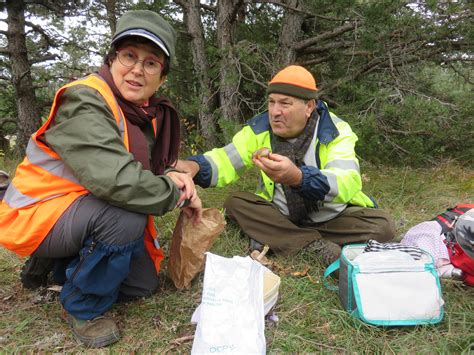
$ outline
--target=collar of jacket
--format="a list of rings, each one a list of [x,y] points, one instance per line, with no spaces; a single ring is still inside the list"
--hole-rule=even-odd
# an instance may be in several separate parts
[[[327,144],[334,140],[339,134],[339,132],[336,126],[330,116],[329,111],[326,104],[322,100],[318,100],[317,103],[316,109],[319,115],[319,120],[317,136],[319,141],[324,144]],[[252,129],[255,134],[259,134],[272,129],[271,128],[268,116],[268,111],[265,112],[254,117],[247,122],[247,123]]]

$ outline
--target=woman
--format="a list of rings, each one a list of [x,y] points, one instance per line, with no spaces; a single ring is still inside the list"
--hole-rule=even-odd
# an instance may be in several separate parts
[[[99,72],[64,86],[56,94],[48,121],[30,138],[25,160],[20,164],[0,206],[0,244],[22,256],[32,255],[33,261],[55,258],[57,267],[62,261],[66,267],[60,299],[66,318],[76,336],[87,346],[98,347],[109,345],[119,339],[119,332],[115,322],[104,315],[120,297],[127,299],[151,295],[157,288],[159,265],[163,258],[151,215],[162,215],[178,206],[188,205],[182,209],[199,224],[203,207],[190,177],[171,169],[178,157],[179,137],[179,119],[176,111],[167,99],[155,97],[155,93],[165,82],[174,53],[176,36],[171,26],[156,13],[149,11],[130,11],[119,20],[109,51]]]

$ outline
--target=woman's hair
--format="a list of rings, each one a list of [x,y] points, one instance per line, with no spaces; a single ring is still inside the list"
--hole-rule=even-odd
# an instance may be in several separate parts
[[[163,69],[161,73],[160,72],[160,77],[165,76],[169,73],[170,67],[170,63],[169,58],[165,55],[163,51],[147,39],[142,37],[136,36],[131,36],[123,39],[111,45],[107,53],[104,58],[104,64],[109,64],[114,60],[115,60],[117,55],[116,52],[128,44],[147,44],[152,45],[164,54],[164,58]]]

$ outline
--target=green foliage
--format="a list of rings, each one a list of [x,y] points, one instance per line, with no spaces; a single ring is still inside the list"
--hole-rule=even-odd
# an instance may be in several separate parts
[[[462,84],[462,79],[452,68],[426,65],[421,71],[401,78],[394,89],[393,77],[387,76],[383,82],[368,79],[355,85],[350,83],[341,88],[339,102],[346,102],[335,112],[348,121],[359,136],[358,153],[364,158],[375,162],[417,165],[430,164],[444,158],[452,158],[469,165],[473,163],[474,145],[472,138],[474,106],[471,83]]]
[[[434,0],[429,2],[388,0],[384,1],[350,0],[301,0],[304,21],[299,34],[303,40],[330,33],[342,25],[356,23],[355,30],[319,41],[311,47],[314,51],[306,55],[304,48],[297,53],[298,64],[323,59],[317,64],[306,65],[316,77],[319,88],[325,90],[323,97],[339,105],[334,111],[349,122],[360,137],[358,151],[364,159],[376,162],[407,164],[430,164],[441,157],[451,157],[472,163],[473,149],[468,134],[472,129],[473,100],[472,93],[473,72],[470,66],[454,63],[454,59],[471,57],[474,31],[467,2],[450,2]],[[200,135],[200,111],[212,112],[215,124],[213,131],[223,145],[231,136],[245,121],[266,109],[266,85],[276,69],[275,58],[278,54],[281,28],[287,8],[273,4],[246,2],[244,11],[238,13],[233,49],[238,59],[236,63],[223,63],[221,59],[225,50],[217,46],[216,12],[202,10],[201,17],[205,34],[205,52],[209,67],[211,103],[206,107],[201,106],[200,95],[203,91],[193,64],[191,37],[186,31],[181,8],[173,2],[120,0],[115,3],[117,16],[129,9],[148,9],[159,12],[173,24],[178,34],[177,53],[165,86],[159,92],[171,99],[187,122],[186,145],[198,150],[206,147]],[[107,49],[111,33],[104,2],[72,2],[66,1],[66,15],[56,15],[42,6],[30,4],[26,11],[31,21],[41,25],[53,40],[54,48],[40,35],[28,32],[28,49],[30,58],[48,54],[58,54],[57,60],[33,64],[32,73],[42,117],[46,117],[55,90],[63,84],[94,70]],[[237,73],[230,80],[238,84],[238,91],[234,93],[239,105],[239,117],[221,117],[221,107],[227,103],[219,102],[221,65],[234,65]],[[16,117],[15,96],[8,86],[0,97],[0,117]],[[8,58],[0,54],[0,64],[8,63]],[[8,66],[4,65],[0,75],[8,74]],[[0,43],[5,44],[5,36],[0,35]],[[218,2],[212,1],[207,5],[218,6]],[[68,20],[74,14],[75,21]]]
[[[10,117],[12,118],[16,117],[16,109],[17,111],[16,103],[16,99],[13,87],[10,85],[6,85],[0,89],[0,118],[6,117]],[[2,132],[9,134],[13,133],[15,128],[10,125],[7,125],[0,128]]]

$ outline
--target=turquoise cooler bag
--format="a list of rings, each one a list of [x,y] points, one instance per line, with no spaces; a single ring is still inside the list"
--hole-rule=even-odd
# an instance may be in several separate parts
[[[340,259],[336,261],[327,268],[324,274],[324,283],[327,288],[337,291],[342,305],[351,315],[369,324],[381,326],[408,326],[424,324],[436,324],[442,320],[444,313],[444,304],[440,283],[432,257],[428,252],[422,251],[420,260],[415,260],[409,254],[396,250],[373,252],[364,252],[366,245],[355,244],[345,246],[342,250]],[[335,270],[339,270],[339,287],[329,285],[327,279]]]

